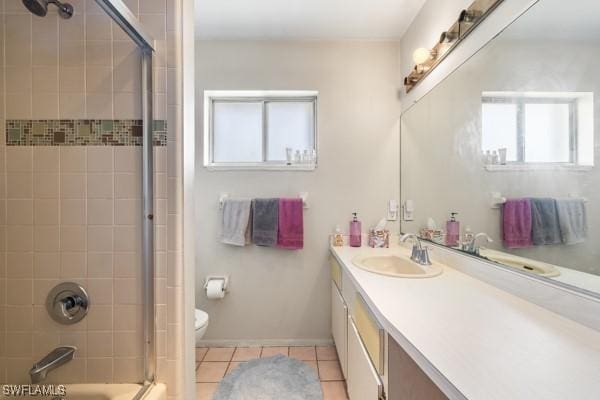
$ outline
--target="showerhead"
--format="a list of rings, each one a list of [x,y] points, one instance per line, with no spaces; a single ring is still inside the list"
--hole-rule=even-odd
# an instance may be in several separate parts
[[[38,16],[44,17],[47,13],[47,2],[43,1],[31,0],[23,0],[23,3],[28,10],[34,14]]]
[[[21,0],[27,9],[35,15],[42,17],[47,15],[48,8],[48,4],[53,4],[58,7],[58,12],[61,17],[65,19],[72,17],[74,10],[72,5],[68,3],[63,3],[58,0]]]

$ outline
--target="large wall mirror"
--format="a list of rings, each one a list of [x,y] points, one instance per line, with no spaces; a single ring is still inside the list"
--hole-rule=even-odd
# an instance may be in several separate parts
[[[600,294],[600,100],[597,95],[600,87],[600,1],[580,0],[566,4],[559,0],[540,0],[500,34],[404,113],[401,119],[401,193],[404,206],[402,232],[417,232],[429,240],[524,273],[547,278]],[[451,212],[458,223],[452,222]]]

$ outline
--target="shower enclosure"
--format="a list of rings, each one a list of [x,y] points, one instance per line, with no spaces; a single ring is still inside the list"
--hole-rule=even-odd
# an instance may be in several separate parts
[[[155,271],[155,254],[166,259],[166,217],[159,206],[155,217],[154,204],[166,204],[166,147],[167,143],[166,102],[160,104],[159,113],[154,110],[153,86],[157,84],[166,93],[165,44],[160,55],[156,55],[155,33],[166,37],[165,21],[168,6],[164,0],[77,0],[72,5],[54,0],[14,0],[2,2],[2,61],[0,65],[2,82],[0,172],[0,383],[28,384],[31,365],[61,346],[77,347],[72,360],[50,372],[43,383],[70,384],[67,395],[85,399],[103,392],[106,397],[128,394],[137,399],[150,390],[159,398],[166,396],[164,388],[153,389],[157,368],[155,291],[166,292],[165,271]],[[81,321],[65,327],[50,319],[45,305],[51,289],[64,282],[75,282],[89,294],[89,312]],[[154,183],[162,190],[158,199],[154,199]],[[105,394],[102,386],[85,384],[112,384]],[[161,299],[161,314],[167,303]],[[164,99],[166,95],[158,93],[156,98]],[[155,249],[155,236],[160,244]]]
[[[153,221],[154,217],[153,204],[153,150],[154,138],[153,97],[152,93],[153,83],[152,54],[154,50],[154,41],[124,3],[120,0],[95,0],[106,12],[127,34],[136,44],[141,52],[141,70],[142,136],[142,277],[144,306],[143,310],[144,370],[144,379],[145,385],[155,382],[156,360],[154,312],[155,297],[154,292],[154,234]]]

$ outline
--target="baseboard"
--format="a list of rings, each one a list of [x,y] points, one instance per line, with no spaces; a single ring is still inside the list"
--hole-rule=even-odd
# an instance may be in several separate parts
[[[251,339],[228,340],[208,339],[205,340],[201,340],[197,345],[197,347],[258,347],[281,346],[329,346],[333,345],[333,339],[263,339],[259,340]]]

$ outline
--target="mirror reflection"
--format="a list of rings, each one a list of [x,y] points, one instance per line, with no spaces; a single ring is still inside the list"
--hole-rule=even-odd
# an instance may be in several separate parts
[[[564,13],[564,3],[557,0],[541,0],[499,35],[402,115],[401,183],[403,208],[402,232],[418,232],[426,239],[509,267],[522,272],[553,279],[588,290],[600,293],[600,211],[600,183],[597,91],[600,87],[600,25],[597,20],[600,4],[589,0],[572,3],[568,13]]]

